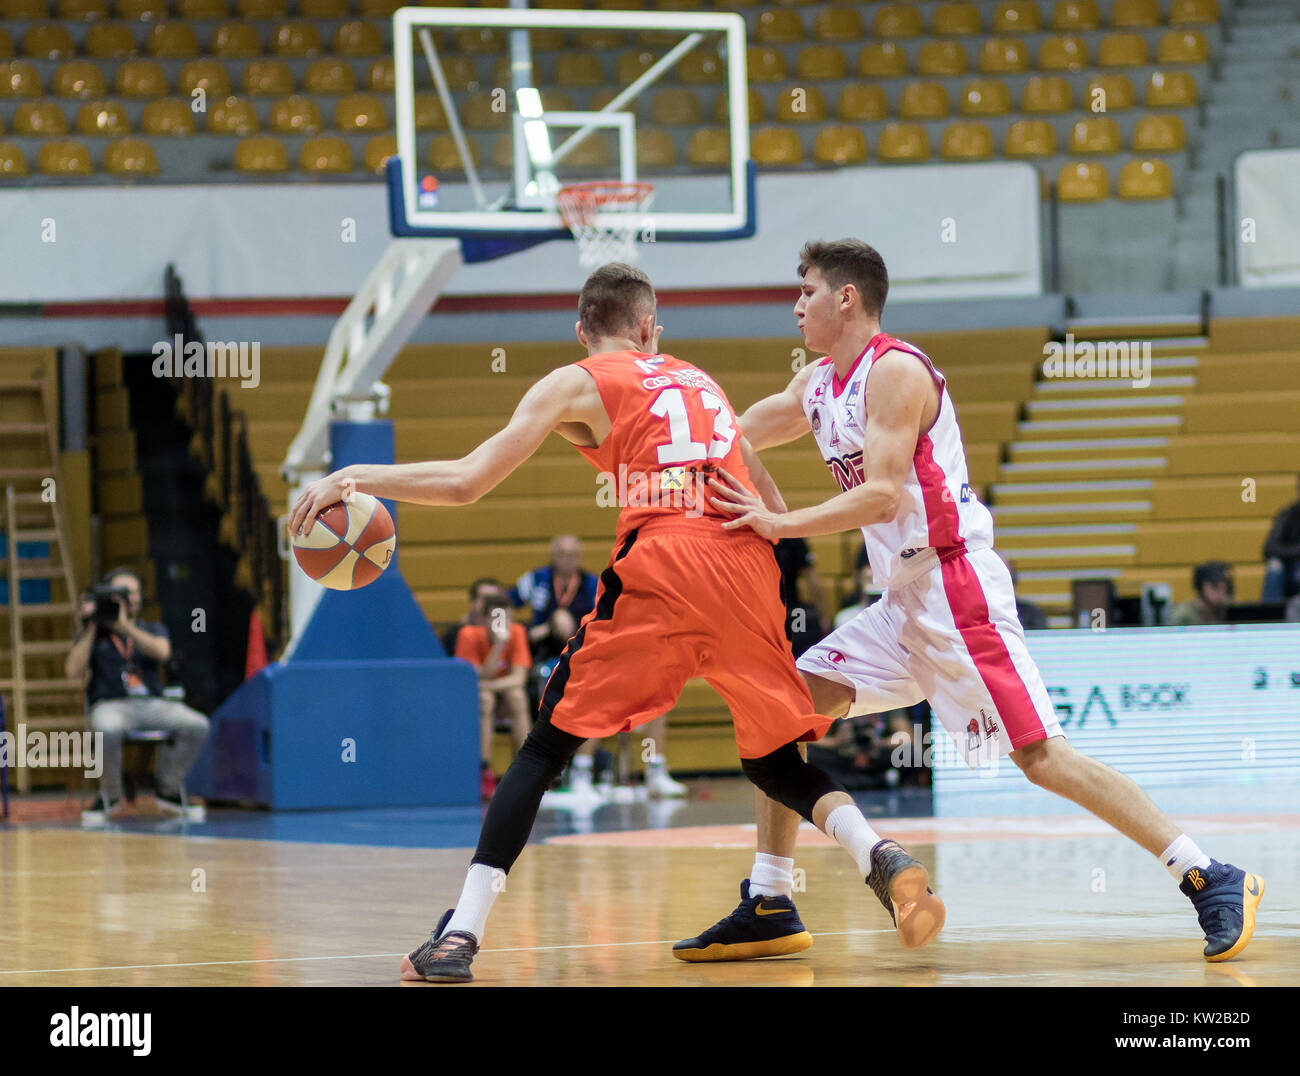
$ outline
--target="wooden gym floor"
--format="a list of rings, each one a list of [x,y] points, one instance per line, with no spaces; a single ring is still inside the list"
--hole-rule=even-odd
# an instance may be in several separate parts
[[[798,958],[716,965],[687,965],[670,958],[671,943],[705,928],[733,908],[752,857],[752,828],[740,823],[749,792],[740,782],[717,808],[718,823],[665,829],[579,833],[528,846],[497,903],[475,968],[476,986],[1148,985],[1214,987],[1300,985],[1300,899],[1296,891],[1300,814],[1174,815],[1206,850],[1264,876],[1267,888],[1254,941],[1240,958],[1225,964],[1205,964],[1194,912],[1153,858],[1087,817],[996,819],[875,819],[877,829],[903,840],[928,866],[949,910],[946,928],[934,944],[917,952],[902,951],[885,914],[841,852],[815,831],[802,834],[798,865],[805,873],[796,904],[816,943]],[[145,832],[84,832],[68,828],[10,827],[0,831],[0,985],[396,985],[400,955],[419,944],[457,896],[470,853],[465,850],[233,839]],[[426,984],[399,984],[408,989],[450,989]]]

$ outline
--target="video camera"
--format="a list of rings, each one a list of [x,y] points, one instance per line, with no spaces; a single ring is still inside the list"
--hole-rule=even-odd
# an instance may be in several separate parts
[[[130,594],[127,589],[109,584],[97,584],[91,588],[87,595],[88,599],[94,601],[95,607],[93,614],[83,618],[84,624],[93,621],[98,630],[110,630],[119,620],[121,607],[129,607]]]

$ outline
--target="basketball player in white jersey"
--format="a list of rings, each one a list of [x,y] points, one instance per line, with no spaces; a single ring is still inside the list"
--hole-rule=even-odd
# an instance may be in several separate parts
[[[799,370],[785,391],[753,404],[739,424],[756,451],[786,443],[811,431],[841,493],[814,507],[777,513],[724,475],[716,503],[736,513],[728,527],[748,527],[768,538],[805,537],[861,528],[872,568],[886,594],[797,660],[818,712],[832,718],[910,706],[925,699],[972,767],[1007,754],[1031,782],[1078,803],[1157,856],[1198,911],[1208,961],[1225,961],[1243,950],[1251,938],[1264,880],[1206,856],[1129,778],[1074,750],[1066,740],[1025,642],[1008,569],[993,550],[992,518],[970,488],[961,433],[944,378],[921,351],[881,332],[880,322],[889,282],[882,258],[865,241],[809,242],[800,255],[801,290],[794,312],[807,347],[827,358]],[[700,936],[677,944],[673,955],[689,961],[744,959],[780,948],[773,908],[789,908],[780,925],[803,931],[790,899],[798,815],[760,794],[757,799],[758,855],[736,911]]]

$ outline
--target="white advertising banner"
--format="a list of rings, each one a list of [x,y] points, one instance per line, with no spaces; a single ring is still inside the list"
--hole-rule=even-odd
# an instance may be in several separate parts
[[[1247,151],[1237,157],[1235,173],[1237,219],[1231,224],[1235,228],[1240,283],[1247,287],[1279,287],[1300,284],[1300,181],[1300,149]]]
[[[1204,786],[1203,810],[1243,809],[1251,805],[1252,789],[1289,787],[1289,805],[1272,802],[1273,809],[1300,811],[1300,624],[1159,629],[1072,630],[1029,633],[1029,649],[1040,670],[1066,736],[1075,748],[1128,775],[1145,789]],[[953,750],[946,732],[938,726],[932,741],[935,815],[1055,814],[1082,813],[1082,808],[1030,784],[1008,758],[972,771]]]

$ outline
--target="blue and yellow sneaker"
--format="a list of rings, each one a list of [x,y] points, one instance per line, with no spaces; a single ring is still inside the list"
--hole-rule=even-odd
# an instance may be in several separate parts
[[[1255,925],[1255,913],[1265,888],[1263,879],[1233,866],[1211,859],[1210,867],[1203,869],[1194,867],[1186,872],[1179,888],[1192,902],[1197,911],[1199,923],[1206,936],[1205,959],[1210,962],[1226,961],[1239,954],[1251,940]]]
[[[791,899],[786,897],[750,896],[748,878],[741,883],[741,901],[736,910],[697,937],[680,941],[673,946],[672,955],[677,959],[689,962],[711,962],[745,960],[763,957],[788,955],[804,951],[811,947],[814,941],[802,923]]]

